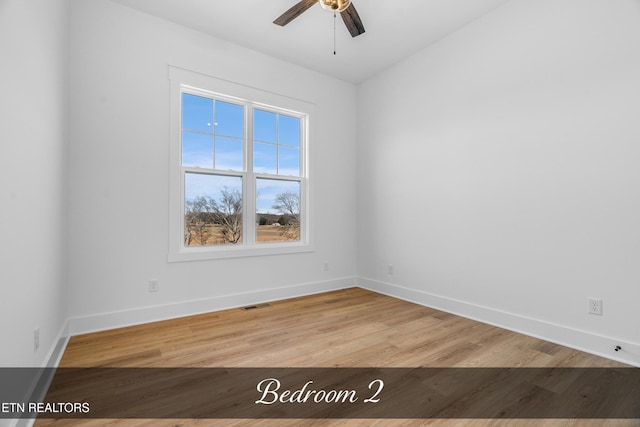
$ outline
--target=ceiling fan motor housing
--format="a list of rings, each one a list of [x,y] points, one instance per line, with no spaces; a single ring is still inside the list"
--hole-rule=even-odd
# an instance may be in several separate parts
[[[352,1],[348,0],[318,0],[318,1],[323,9],[329,12],[341,12],[347,9]]]
[[[298,2],[273,21],[275,25],[285,26],[317,3],[319,3],[323,9],[335,15],[339,13],[344,23],[352,37],[357,37],[365,32],[364,26],[360,17],[353,3],[349,0],[299,0]],[[335,18],[334,23],[335,26]]]

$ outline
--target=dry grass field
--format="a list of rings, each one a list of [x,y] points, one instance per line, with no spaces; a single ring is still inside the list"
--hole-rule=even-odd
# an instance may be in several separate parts
[[[295,241],[299,240],[299,230],[292,227],[279,227],[271,225],[257,225],[257,234],[256,238],[258,242],[267,242],[290,241]]]
[[[270,242],[293,241],[299,240],[299,231],[294,227],[280,227],[272,225],[256,225],[256,242]],[[186,245],[191,247],[198,246],[203,246],[229,244],[228,242],[225,242],[221,231],[222,227],[219,225],[214,225],[210,224],[203,227],[202,240],[199,234],[193,233],[191,243]],[[243,243],[241,238],[238,243]]]

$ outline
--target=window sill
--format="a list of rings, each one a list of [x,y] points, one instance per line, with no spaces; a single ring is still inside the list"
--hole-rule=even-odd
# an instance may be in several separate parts
[[[306,253],[315,251],[312,245],[303,243],[288,243],[284,245],[280,243],[264,243],[251,247],[226,245],[223,247],[201,247],[187,248],[177,251],[170,252],[168,256],[168,262],[182,262],[208,260],[226,259],[252,257],[257,257],[287,254]]]

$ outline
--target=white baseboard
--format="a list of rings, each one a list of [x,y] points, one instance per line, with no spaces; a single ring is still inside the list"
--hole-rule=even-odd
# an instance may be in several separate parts
[[[359,287],[400,299],[426,306],[505,329],[551,342],[588,353],[640,368],[640,344],[617,339],[549,322],[474,304],[417,290],[365,278],[359,277],[358,282]],[[619,352],[614,350],[617,345],[623,347]]]
[[[182,302],[99,314],[69,319],[61,332],[56,346],[50,351],[47,366],[57,366],[69,336],[158,321],[284,299],[358,286],[369,290],[451,313],[575,349],[640,368],[640,344],[597,334],[550,322],[475,304],[383,282],[355,276],[326,281],[302,284],[291,286]],[[622,347],[621,351],[613,351],[617,345]]]
[[[68,342],[70,336],[204,313],[272,301],[332,291],[356,286],[393,297],[433,308],[575,349],[640,368],[640,344],[604,336],[549,322],[474,304],[413,289],[356,276],[251,292],[120,311],[68,319],[61,329],[58,337],[45,359],[44,367],[57,367]],[[21,420],[1,420],[0,425],[27,427],[33,425],[34,420],[25,419]],[[618,352],[613,351],[616,345],[620,345],[623,349]],[[31,397],[37,400],[38,396]]]
[[[57,337],[48,353],[44,363],[42,367],[57,367],[63,355],[69,340],[69,334],[68,330],[70,321],[66,320],[63,325],[59,332]]]
[[[68,321],[65,321],[45,358],[41,368],[57,368],[69,341],[68,332]],[[53,371],[44,370],[41,374],[34,378],[25,395],[23,402],[44,402],[45,394],[53,377],[44,375],[44,373],[52,375]],[[0,420],[0,426],[17,427],[29,427],[33,426],[35,422],[35,418],[25,418],[21,419]]]
[[[314,294],[357,286],[357,277],[347,277],[328,281],[301,284],[287,287],[269,289],[246,293],[221,296],[162,305],[145,307],[73,318],[68,319],[68,335],[72,336],[122,327],[194,315],[266,302]]]

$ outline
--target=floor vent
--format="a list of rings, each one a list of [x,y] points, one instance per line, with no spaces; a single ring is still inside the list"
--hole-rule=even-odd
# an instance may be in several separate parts
[[[270,304],[266,303],[261,304],[253,305],[242,307],[242,310],[246,310],[245,311],[263,308],[270,307]]]

